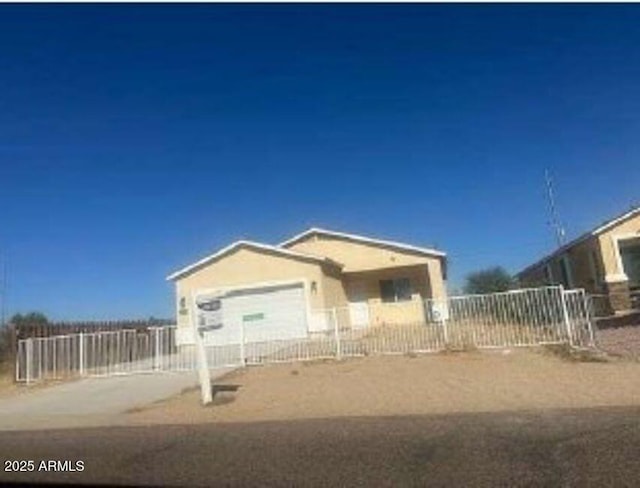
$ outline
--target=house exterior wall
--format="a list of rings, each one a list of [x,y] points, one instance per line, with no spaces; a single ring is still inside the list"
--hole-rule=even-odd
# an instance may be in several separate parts
[[[345,266],[284,256],[276,251],[257,249],[253,247],[239,247],[234,250],[176,280],[177,323],[179,327],[191,326],[192,293],[197,289],[220,290],[296,281],[303,281],[308,306],[310,330],[321,330],[324,323],[336,314],[340,314],[340,325],[350,327],[352,319],[356,324],[361,324],[363,311],[372,325],[380,324],[424,322],[425,299],[431,298],[446,299],[445,277],[445,258],[373,243],[363,243],[332,236],[312,235],[305,239],[285,247],[291,250],[333,260]],[[409,278],[413,295],[411,300],[390,303],[382,302],[380,284],[381,279]],[[357,304],[356,308],[350,306],[351,302]]]
[[[430,293],[429,298],[443,299],[447,297],[445,278],[444,263],[442,259],[431,258],[427,260],[428,273],[427,277],[430,289]]]
[[[353,302],[367,302],[371,324],[375,325],[401,323],[424,323],[424,299],[432,297],[432,289],[429,279],[429,270],[427,264],[370,271],[349,273],[345,274],[345,287],[348,299]],[[400,278],[408,278],[411,284],[412,300],[393,303],[383,303],[381,296],[380,280],[397,279]]]
[[[632,308],[632,303],[628,278],[625,273],[619,252],[618,243],[621,239],[636,237],[640,236],[640,215],[637,215],[620,223],[614,227],[606,231],[601,233],[598,237],[602,253],[603,264],[606,275],[605,279],[606,283],[607,292],[610,298],[610,308],[614,311],[625,311]]]
[[[430,296],[443,299],[446,295],[442,264],[443,258],[426,256],[370,244],[356,242],[330,236],[317,235],[313,234],[304,240],[292,244],[286,247],[293,250],[327,257],[344,264],[343,273],[351,273],[401,268],[411,266],[422,266],[427,268]]]
[[[340,291],[342,284],[330,267],[321,264],[292,259],[277,255],[242,248],[176,281],[177,322],[179,327],[189,326],[191,318],[191,293],[196,290],[246,286],[251,286],[258,283],[305,280],[307,297],[311,310],[345,304],[346,298],[340,303],[340,298],[345,296],[344,291]],[[184,297],[187,307],[181,310],[180,301]]]
[[[325,267],[323,279],[324,301],[324,308],[342,307],[346,306],[348,302],[345,287],[343,280],[343,275],[335,268]]]
[[[640,236],[640,214],[630,218],[610,229],[600,234],[598,237],[602,251],[602,259],[608,282],[620,281],[624,281],[624,273],[618,256],[616,240],[622,237]]]
[[[583,288],[592,293],[596,293],[602,289],[602,282],[603,276],[597,272],[597,268],[602,269],[600,258],[600,251],[597,239],[591,238],[578,243],[569,249],[563,255],[567,257],[570,264],[572,279],[571,288]],[[555,262],[557,276],[561,276],[560,261],[559,257]],[[590,262],[593,261],[593,266]]]
[[[547,285],[551,284],[547,278],[545,270],[546,263],[527,269],[526,271],[519,274],[518,277],[520,285],[524,287],[535,287]]]
[[[539,286],[545,284],[557,284],[561,282],[561,261],[564,256],[569,260],[573,279],[572,286],[578,288],[584,288],[587,292],[595,294],[607,294],[609,299],[608,309],[612,312],[628,310],[631,306],[628,281],[621,263],[617,242],[621,239],[640,236],[640,215],[635,215],[618,223],[607,230],[581,240],[561,253],[552,256],[548,259],[536,266],[527,270],[519,275],[520,281],[524,286]],[[548,281],[545,269],[548,264],[551,268],[553,278],[552,283]]]
[[[574,288],[582,288],[591,293],[600,293],[604,288],[604,281],[603,266],[598,239],[594,237],[589,237],[538,265],[519,275],[520,283],[525,286],[533,286],[554,285],[562,283],[562,262],[565,258],[569,264],[571,283],[567,284]],[[547,265],[550,269],[552,279],[548,280]]]

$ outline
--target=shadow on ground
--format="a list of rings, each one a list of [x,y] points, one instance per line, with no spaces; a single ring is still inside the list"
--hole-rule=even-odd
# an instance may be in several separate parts
[[[82,472],[1,473],[0,481],[24,483],[39,482],[171,486],[197,485],[274,486],[318,486],[322,485],[365,486],[633,486],[640,477],[640,444],[639,407],[556,410],[447,415],[323,419],[282,422],[94,428],[62,430],[1,432],[0,449],[3,459],[32,459],[83,460],[85,468]]]
[[[242,386],[238,384],[213,384],[212,387],[212,404],[213,406],[231,403],[235,400],[235,394]]]

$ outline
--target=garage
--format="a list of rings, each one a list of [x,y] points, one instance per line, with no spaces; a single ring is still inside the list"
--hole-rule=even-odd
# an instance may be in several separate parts
[[[212,345],[245,344],[258,341],[296,340],[308,336],[310,331],[326,330],[326,323],[319,319],[326,315],[322,312],[334,305],[347,303],[340,277],[341,264],[328,258],[247,241],[239,241],[172,274],[167,279],[176,283],[176,313],[177,319],[176,342],[178,346],[194,345],[193,328],[194,323],[205,326],[205,343]]]
[[[197,312],[197,323],[208,328],[205,334],[205,342],[212,345],[239,344],[244,336],[244,343],[258,342],[268,340],[283,340],[307,337],[307,307],[304,284],[300,281],[291,283],[252,286],[222,291],[211,291],[203,290],[196,292],[195,297]]]

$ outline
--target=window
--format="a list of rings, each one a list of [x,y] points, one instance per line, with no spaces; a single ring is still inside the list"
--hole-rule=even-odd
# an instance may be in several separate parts
[[[405,301],[411,300],[412,294],[410,280],[407,278],[397,278],[399,279],[383,280],[380,281],[380,288],[382,301],[386,303]]]

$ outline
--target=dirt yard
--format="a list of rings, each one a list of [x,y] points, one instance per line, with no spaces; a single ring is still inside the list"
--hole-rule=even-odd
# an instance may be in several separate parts
[[[640,325],[629,326],[597,330],[596,339],[598,347],[611,354],[616,355],[634,360],[640,360]]]
[[[14,372],[9,368],[5,368],[4,370],[0,369],[0,400],[3,399],[20,395],[32,393],[36,390],[46,388],[50,386],[65,383],[63,380],[50,380],[44,381],[34,384],[28,386],[24,383],[16,383],[15,381]]]
[[[14,374],[12,368],[8,364],[0,362],[0,398],[2,398],[15,395],[20,391],[20,387],[15,383],[14,378]]]
[[[322,362],[256,367],[235,371],[214,385],[214,404],[204,409],[199,404],[199,391],[190,391],[161,403],[128,414],[128,421],[134,424],[167,423],[247,422],[355,416],[389,416],[476,412],[491,412],[561,408],[581,408],[607,406],[640,406],[640,363],[619,361],[607,362],[579,362],[561,358],[548,352],[514,351],[507,352],[480,352],[424,355],[414,357],[390,356]]]
[[[15,395],[19,389],[15,384],[12,377],[7,374],[0,373],[0,398]]]

